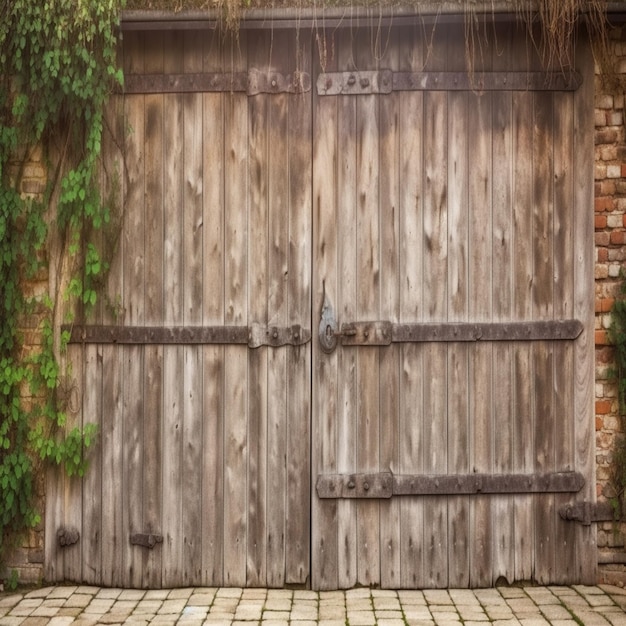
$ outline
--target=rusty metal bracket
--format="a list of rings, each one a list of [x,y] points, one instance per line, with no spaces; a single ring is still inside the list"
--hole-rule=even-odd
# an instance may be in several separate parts
[[[332,72],[319,74],[317,81],[317,92],[319,96],[388,94],[394,91],[470,91],[476,92],[491,91],[575,91],[582,83],[582,76],[577,72],[476,72],[472,75],[466,72],[392,72],[389,68],[376,71]]]
[[[288,327],[266,326],[259,324],[252,324],[248,326],[167,327],[155,327],[95,326],[91,325],[79,326],[63,326],[62,331],[69,333],[69,343],[102,344],[157,345],[228,344],[248,345],[251,349],[263,346],[279,347],[286,345],[302,345],[311,341],[311,331],[296,324]]]
[[[56,534],[57,538],[57,542],[60,547],[67,547],[75,544],[79,541],[80,535],[79,531],[75,528],[72,527],[68,528],[62,527],[58,529]]]
[[[583,501],[567,504],[559,509],[559,514],[563,520],[579,522],[584,526],[588,526],[595,522],[614,521],[619,516],[610,502],[593,502]]]
[[[255,69],[251,69],[247,72],[160,74],[126,74],[122,93],[129,95],[140,94],[178,93],[246,93],[249,97],[260,94],[295,93],[303,93],[311,90],[311,79],[308,73],[297,71],[286,75],[276,72],[268,72]]]
[[[156,544],[164,542],[162,535],[151,533],[132,533],[129,538],[130,544],[144,547],[150,549],[154,548]]]
[[[583,475],[578,472],[557,472],[537,474],[466,474],[444,475],[394,475],[390,472],[365,474],[335,474],[318,476],[316,486],[318,497],[323,498],[389,498],[393,496],[429,496],[495,494],[564,493],[576,493],[586,484]]]

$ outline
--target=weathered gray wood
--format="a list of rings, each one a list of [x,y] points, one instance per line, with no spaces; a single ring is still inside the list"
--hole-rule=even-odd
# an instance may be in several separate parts
[[[448,93],[447,147],[448,153],[448,243],[447,302],[449,323],[467,323],[469,307],[468,296],[468,262],[470,250],[468,200],[470,165],[468,158],[468,92]],[[470,432],[468,383],[470,346],[452,343],[448,346],[447,361],[448,409],[448,431],[447,438],[448,470],[452,473],[464,473],[469,471],[469,438]],[[469,529],[469,500],[465,495],[448,499],[448,583],[450,587],[461,588],[469,586],[470,577],[469,544],[471,539]],[[452,65],[464,56],[464,38],[462,28],[458,27],[448,34],[448,64]]]
[[[267,568],[267,540],[266,529],[270,514],[266,506],[265,493],[268,487],[268,428],[270,396],[268,386],[268,354],[266,350],[260,350],[248,355],[248,486],[247,525],[247,583],[254,586],[266,586]],[[248,255],[250,267],[255,269],[249,274],[248,297],[248,319],[267,321],[269,313],[268,299],[270,278],[269,257],[269,213],[270,209],[269,182],[270,161],[269,140],[270,105],[268,97],[263,96],[249,100],[249,130]],[[248,54],[265,60],[269,43],[268,33],[248,33]]]
[[[469,267],[469,318],[478,322],[484,322],[492,318],[493,260],[491,243],[493,202],[491,191],[493,182],[492,141],[492,93],[468,95],[468,143],[471,153],[471,174],[469,184],[468,209],[471,216],[469,231],[470,244]],[[492,399],[493,373],[496,366],[493,362],[493,345],[479,344],[473,348],[470,358],[469,383],[470,387],[469,410],[471,427],[470,446],[470,471],[485,473],[492,471],[494,454],[492,444],[494,421]],[[492,541],[493,533],[490,498],[478,496],[470,504],[470,557],[471,567],[470,586],[488,586],[492,584],[493,548]],[[475,69],[476,74],[480,73],[482,66],[478,65]]]
[[[148,219],[144,219],[145,256],[144,263],[144,323],[151,325],[163,323],[164,303],[163,282],[164,202],[164,170],[167,160],[163,150],[164,124],[164,95],[158,94],[144,96],[144,135],[145,139],[144,188]],[[163,501],[162,473],[163,417],[163,348],[159,346],[144,346],[144,389],[150,390],[144,394],[143,433],[143,473],[142,532],[161,534]],[[160,587],[162,578],[162,544],[149,551],[142,551],[142,584],[149,587]],[[146,35],[144,46],[145,61],[144,66],[145,71],[163,71],[164,55],[163,38],[159,33]]]
[[[553,144],[552,125],[554,112],[552,94],[534,94],[533,107],[533,278],[532,298],[534,319],[545,319],[553,316],[553,206],[554,202],[553,185]],[[534,429],[534,451],[536,471],[551,471],[555,466],[556,429],[553,399],[553,346],[542,344],[533,346],[532,354],[533,364],[535,416]],[[535,498],[535,576],[542,585],[554,575],[556,554],[555,537],[556,512],[554,505],[554,498],[539,496]]]
[[[165,346],[163,354],[163,494],[163,557],[162,583],[167,586],[182,580],[184,567],[182,509],[183,453],[184,409],[184,351],[182,346]],[[164,325],[182,324],[184,317],[184,292],[185,284],[183,260],[184,243],[182,218],[185,182],[184,159],[184,96],[177,94],[166,94],[164,98],[164,137],[163,148],[167,161],[164,171],[164,232],[163,255]],[[164,61],[164,71],[184,71],[184,41],[181,33],[169,33],[163,36],[165,45],[170,47]]]
[[[573,116],[574,98],[569,94],[556,94],[554,108],[559,114],[554,116],[554,229],[553,238],[554,260],[554,316],[573,315],[574,273],[573,269],[575,254],[573,247],[574,217],[572,210],[574,205],[573,194],[575,180],[573,146]],[[555,447],[556,468],[568,469],[575,467],[574,421],[572,417],[574,413],[575,345],[554,345],[554,400],[556,416],[561,416]],[[556,536],[557,563],[554,579],[558,583],[567,583],[568,572],[576,572],[575,527],[556,520]],[[556,495],[555,506],[557,510],[568,503],[568,497]]]
[[[378,317],[380,301],[380,252],[379,185],[380,168],[379,151],[379,109],[377,98],[356,98],[356,134],[348,138],[355,150],[356,236],[353,249],[346,247],[354,256],[352,263],[355,269],[356,313],[359,318]],[[355,422],[356,466],[361,472],[379,469],[380,423],[379,351],[359,350],[356,358],[357,392],[352,410],[352,418]],[[357,503],[356,549],[357,553],[357,584],[368,586],[380,583],[380,506],[377,501]],[[358,66],[363,65],[372,53],[368,31],[364,28],[354,40],[354,61]]]
[[[593,282],[594,278],[593,215],[588,209],[593,202],[593,129],[589,121],[593,105],[593,60],[588,41],[578,46],[576,50],[578,67],[585,79],[584,86],[577,94],[574,104],[573,152],[575,156],[574,181],[574,211],[573,249],[576,253],[574,260],[574,315],[583,321],[585,329],[576,344],[575,355],[574,421],[575,425],[575,467],[589,478],[584,497],[592,503],[596,498],[595,482],[594,395]],[[577,572],[576,579],[590,584],[597,579],[597,552],[596,527],[577,527]]]
[[[247,411],[248,361],[247,349],[239,346],[227,346],[224,357],[224,511],[224,564],[223,585],[242,586],[246,584],[246,520],[248,507],[247,492],[248,415]],[[233,93],[225,97],[224,120],[224,152],[225,156],[224,185],[224,261],[225,325],[247,324],[248,272],[248,244],[247,215],[244,209],[247,205],[248,167],[247,161],[248,147],[248,104],[245,95]],[[234,71],[241,71],[246,64],[247,42],[242,38],[238,44],[232,46],[228,53],[228,63]]]
[[[384,164],[380,171],[378,216],[380,232],[380,317],[397,322],[399,318],[401,289],[399,280],[400,258],[400,177],[400,122],[398,118],[400,94],[379,98],[380,162]],[[380,431],[380,470],[393,470],[398,467],[400,438],[400,369],[401,347],[397,346],[393,350],[380,350],[379,385],[381,397],[379,409]],[[381,587],[397,589],[400,585],[401,567],[400,536],[400,502],[391,501],[380,504],[380,535]],[[386,59],[394,68],[398,66],[400,55],[399,45],[387,50]],[[406,34],[401,31],[397,34],[400,40],[405,40]]]
[[[206,345],[203,349],[204,419],[202,437],[203,454],[202,465],[202,584],[207,586],[224,584],[224,473],[224,443],[225,401],[224,397],[225,347]],[[203,160],[203,318],[203,326],[224,324],[225,314],[225,237],[225,147],[224,118],[228,94],[203,94],[203,118],[204,140],[202,148]],[[204,71],[220,71],[224,63],[224,55],[233,42],[230,38],[224,41],[211,37],[204,39],[203,56]]]
[[[512,151],[513,133],[511,92],[498,92],[493,94],[493,142],[492,146],[493,174],[492,196],[493,200],[493,224],[492,233],[493,261],[493,319],[497,322],[514,319],[512,308],[513,300],[512,266],[513,210],[513,184]],[[493,358],[496,365],[494,372],[493,409],[496,421],[493,442],[494,451],[493,471],[497,473],[509,473],[513,471],[514,425],[515,415],[513,387],[514,374],[513,365],[513,345],[509,343],[493,345]],[[503,579],[512,582],[515,578],[515,550],[514,497],[496,497],[492,509],[494,558],[493,563],[492,580],[496,582]],[[504,69],[511,62],[514,27],[509,24],[496,31],[498,45],[491,48],[493,69]]]
[[[312,287],[312,307],[318,315],[324,298],[324,290],[336,303],[337,283],[337,225],[335,221],[337,212],[335,188],[343,192],[344,186],[337,187],[338,177],[341,172],[339,159],[344,157],[345,151],[339,155],[334,127],[330,124],[315,123],[313,130],[313,264],[316,282]],[[321,352],[318,342],[313,342],[312,421],[312,474],[337,471],[337,431],[342,428],[343,421],[338,415],[338,394],[336,378],[338,354],[327,355]],[[338,564],[339,553],[337,524],[341,527],[341,521],[337,519],[338,506],[336,502],[320,502],[313,495],[311,552],[312,564],[311,581],[314,589],[336,589],[342,582],[345,587],[344,576],[339,579]],[[335,98],[315,99],[314,121],[339,118],[339,104]],[[337,60],[335,55],[322,59],[329,67],[336,67]],[[333,35],[328,32],[321,32],[319,41],[323,43]],[[315,55],[315,67],[319,70],[320,59]],[[348,441],[343,436],[339,441],[344,447]],[[351,210],[348,202],[341,208],[346,211]],[[349,547],[351,543],[347,542],[341,546]]]
[[[423,178],[415,173],[423,168],[423,143],[424,125],[423,116],[424,94],[420,92],[403,92],[398,95],[399,103],[398,118],[400,125],[400,199],[399,203],[400,235],[399,246],[400,252],[399,283],[401,288],[399,322],[415,322],[424,319],[424,302],[422,296],[423,255]],[[400,441],[398,467],[400,473],[423,473],[425,452],[422,432],[424,418],[422,406],[424,368],[423,347],[415,344],[400,345]],[[400,587],[418,588],[424,586],[423,569],[424,552],[422,535],[424,503],[416,499],[403,499],[400,503],[400,551],[402,555],[400,579]],[[422,32],[407,28],[406,45],[400,46],[399,69],[409,71],[414,71],[423,67],[426,54]]]
[[[306,345],[287,352],[287,372],[289,383],[287,391],[286,450],[287,481],[286,494],[286,547],[285,584],[306,584],[310,575],[311,472],[311,346]],[[311,312],[312,240],[311,149],[312,117],[311,98],[296,97],[289,99],[289,107],[287,135],[289,139],[288,218],[289,224],[288,261],[289,265],[287,325],[301,324],[306,328],[312,328]],[[308,38],[296,39],[290,36],[288,58],[296,61],[298,70],[309,73],[311,69],[311,42]]]

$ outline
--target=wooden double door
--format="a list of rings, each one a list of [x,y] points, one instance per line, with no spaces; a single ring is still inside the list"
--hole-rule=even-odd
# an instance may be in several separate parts
[[[467,73],[462,26],[385,26],[379,23],[361,28],[244,30],[232,41],[213,31],[124,32],[125,94],[112,97],[103,147],[103,189],[112,201],[115,228],[96,242],[112,263],[98,305],[74,326],[68,352],[76,401],[70,406],[69,425],[96,422],[100,436],[89,453],[90,469],[82,479],[51,475],[47,485],[46,578],[136,587],[203,585],[339,588],[366,585],[400,588],[489,586],[501,579],[567,583],[595,581],[594,528],[561,519],[559,509],[570,502],[594,499],[591,182],[590,58],[581,50],[577,74],[539,75],[523,37],[509,25]]]

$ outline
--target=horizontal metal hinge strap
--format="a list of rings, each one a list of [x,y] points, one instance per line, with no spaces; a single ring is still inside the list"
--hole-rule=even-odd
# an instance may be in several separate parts
[[[464,342],[487,341],[527,341],[574,340],[581,334],[584,325],[578,320],[566,320],[537,321],[527,322],[477,323],[440,323],[408,324],[392,323],[384,321],[347,323],[343,324],[339,333],[343,346],[355,346],[364,345],[377,346],[408,342]]]
[[[277,72],[265,72],[251,68],[248,72],[204,73],[166,74],[126,74],[123,89],[124,94],[197,93],[226,92],[243,92],[250,96],[266,93],[303,93],[311,90],[311,79],[308,73],[296,71],[291,74],[284,75]]]
[[[620,518],[620,512],[609,502],[592,502],[585,501],[567,504],[559,509],[559,514],[563,520],[579,522],[583,525],[587,526],[594,522],[613,521]]]
[[[523,91],[573,91],[579,88],[582,83],[581,74],[576,72],[477,72],[471,75],[466,72],[393,72],[388,69],[373,71],[335,72],[321,73],[317,80],[317,94],[322,95],[353,95],[386,94],[396,91]]]
[[[379,473],[319,475],[316,484],[317,495],[321,498],[389,498],[393,496],[464,495],[491,494],[567,493],[576,493],[585,485],[584,476],[578,472],[558,472],[535,474],[467,474],[445,475],[395,475],[390,472]]]
[[[293,325],[288,327],[268,326],[253,324],[249,326],[166,327],[148,326],[98,326],[94,325],[74,326],[63,326],[62,331],[69,332],[69,343],[122,344],[153,344],[157,345],[180,344],[234,344],[247,345],[251,348],[266,346],[303,345],[311,340],[311,330],[304,329],[299,325]]]

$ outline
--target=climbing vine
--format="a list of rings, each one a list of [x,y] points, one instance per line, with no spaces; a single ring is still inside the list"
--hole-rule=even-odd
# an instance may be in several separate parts
[[[54,335],[54,315],[62,299],[72,297],[82,306],[92,306],[96,299],[95,283],[106,267],[95,244],[86,239],[109,221],[110,208],[100,197],[97,174],[103,127],[103,107],[113,87],[123,80],[116,63],[116,23],[119,18],[121,0],[0,0],[0,301],[2,322],[0,329],[0,560],[8,537],[37,524],[40,518],[33,501],[36,468],[40,463],[62,464],[69,475],[85,472],[84,449],[94,438],[95,427],[90,425],[65,432],[68,406],[60,391],[65,374],[58,355],[68,337],[56,342]],[[76,270],[68,293],[34,297],[25,293],[25,286],[37,276],[50,271],[46,252],[51,236],[62,241],[62,251],[75,259]],[[26,194],[23,184],[33,151],[42,152],[49,177],[42,193]],[[37,320],[40,347],[29,351],[23,335],[26,320]]]

